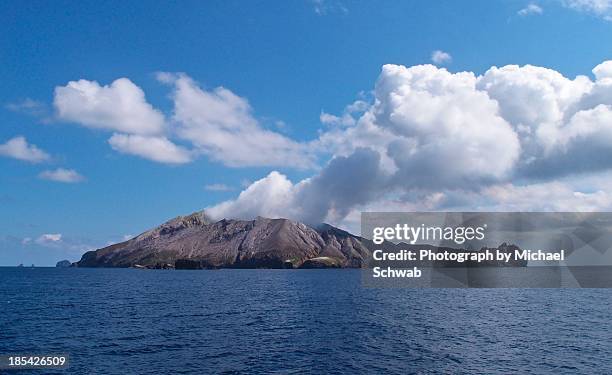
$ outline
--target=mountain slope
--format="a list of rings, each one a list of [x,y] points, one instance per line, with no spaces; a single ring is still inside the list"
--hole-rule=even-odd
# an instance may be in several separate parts
[[[192,269],[215,268],[360,268],[369,260],[370,250],[378,247],[389,251],[429,249],[436,251],[460,251],[464,250],[423,244],[417,245],[385,243],[376,247],[371,241],[326,224],[313,228],[304,224],[286,219],[272,219],[260,217],[250,221],[224,219],[213,223],[203,211],[173,219],[130,240],[85,253],[79,262],[73,264],[78,267],[120,267]],[[437,262],[436,266],[446,267],[467,266],[471,267],[486,266],[525,266],[527,262],[518,261],[505,264],[495,262],[480,264],[454,264],[450,262]],[[504,252],[513,252],[519,247],[503,244],[498,249]],[[417,262],[422,266],[431,266],[430,262]],[[389,266],[399,266],[398,262],[391,262]],[[417,264],[407,263],[406,268]]]
[[[125,267],[142,266],[150,268],[202,268],[280,268],[359,267],[369,253],[358,237],[326,224],[317,230],[304,224],[286,219],[271,219],[259,217],[253,221],[233,220],[210,221],[203,212],[197,212],[188,216],[178,217],[167,222],[130,240],[85,253],[80,261],[74,264],[79,267]]]

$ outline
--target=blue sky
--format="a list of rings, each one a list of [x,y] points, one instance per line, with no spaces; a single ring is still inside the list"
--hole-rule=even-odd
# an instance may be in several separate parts
[[[387,192],[389,202],[401,202],[400,209],[423,209],[415,203],[445,197],[445,207],[481,208],[494,206],[468,198],[479,194],[467,186],[459,193],[445,185],[449,179],[434,175],[430,182],[399,192],[398,185],[370,186],[370,192],[329,184],[329,175],[342,176],[344,162],[367,166],[371,155],[359,148],[365,144],[351,141],[350,150],[321,141],[324,136],[351,140],[347,133],[375,103],[375,83],[396,72],[380,72],[384,63],[407,67],[432,63],[432,52],[439,50],[449,55],[436,63],[452,73],[466,71],[482,76],[493,66],[530,64],[554,70],[572,81],[579,74],[596,81],[591,69],[612,57],[611,3],[583,1],[432,1],[408,2],[294,1],[142,2],[54,1],[4,2],[0,11],[0,145],[6,146],[0,158],[0,266],[21,263],[52,264],[63,257],[75,261],[83,251],[139,233],[170,218],[234,199],[216,211],[218,215],[244,217],[257,213],[302,218],[327,219],[350,228],[350,211],[381,201],[375,192]],[[111,123],[125,114],[108,115],[117,107],[83,114],[79,101],[58,108],[56,88],[81,79],[107,86],[122,77],[144,94],[142,111],[158,113],[165,130],[153,134],[172,143],[189,162],[159,162],[134,151],[140,144],[130,142],[152,134],[141,130],[128,131]],[[211,100],[226,100],[213,90],[221,85],[234,96],[221,103],[239,114],[236,121],[251,124],[247,133],[237,130],[230,142],[253,138],[261,147],[234,146],[252,154],[217,153],[206,126],[193,119],[208,111],[204,102],[201,113],[176,115],[180,83],[187,85],[191,94],[202,92]],[[490,189],[503,189],[510,183],[528,189],[543,183],[586,194],[597,208],[608,207],[607,197],[597,195],[607,187],[607,164],[585,175],[583,186],[575,187],[573,173],[560,173],[543,182],[541,168],[529,173],[505,165],[518,159],[514,154],[490,167],[500,172],[479,177],[478,181],[491,181]],[[289,213],[278,192],[292,194],[299,182],[310,177],[324,185],[305,195],[311,199],[334,194],[355,196],[355,201],[340,197],[323,208],[325,215]],[[266,195],[266,209],[236,200],[239,193],[274,170],[280,172],[269,179],[276,188],[252,193]],[[354,121],[343,125],[337,120],[321,121],[322,112],[341,117],[347,106],[359,100],[367,107],[347,114]],[[18,144],[8,142],[22,136],[28,156],[14,157]],[[474,185],[476,181],[448,173],[454,184]],[[543,164],[555,171],[563,156]],[[114,134],[128,143],[109,143]],[[592,156],[579,156],[582,164],[590,164]],[[182,73],[161,79],[159,72]],[[327,168],[338,157],[338,170]],[[558,140],[567,148],[569,136]],[[520,138],[521,152],[529,148]],[[502,115],[512,126],[521,125]],[[140,118],[140,112],[125,115]],[[249,166],[250,158],[260,160]],[[373,207],[390,208],[381,203]]]

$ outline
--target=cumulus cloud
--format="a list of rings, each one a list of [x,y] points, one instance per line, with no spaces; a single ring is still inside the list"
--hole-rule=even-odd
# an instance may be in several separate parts
[[[172,164],[182,164],[192,161],[191,153],[184,148],[176,145],[165,137],[161,136],[155,136],[133,135],[115,133],[108,141],[112,148],[117,151],[125,154],[129,154],[138,156],[161,163]]]
[[[595,76],[597,81],[602,81],[606,79],[612,79],[612,61],[606,61],[598,65],[593,69],[593,73]]]
[[[39,178],[47,180],[65,183],[76,183],[84,181],[86,179],[75,170],[71,169],[58,168],[54,170],[45,170],[39,174]]]
[[[520,161],[515,168],[515,175],[533,178],[549,178],[584,172],[608,169],[612,167],[609,116],[609,107],[612,103],[612,81],[607,76],[610,65],[605,62],[592,70],[597,79],[593,81],[584,75],[570,80],[554,70],[531,66],[518,67],[513,65],[500,68],[491,68],[479,80],[478,86],[499,103],[502,116],[510,122],[520,138],[523,150]]]
[[[380,167],[380,155],[371,149],[359,148],[349,156],[336,156],[327,164],[323,170],[316,175],[297,184],[295,202],[292,209],[300,208],[294,215],[298,215],[299,219],[311,224],[316,224],[325,221],[335,222],[347,215],[351,207],[368,202],[385,193],[388,188],[389,175]]]
[[[322,111],[320,115],[320,119],[321,123],[331,126],[351,126],[355,124],[355,115],[363,112],[369,108],[369,104],[363,100],[358,100],[345,107],[342,115],[338,116]]]
[[[530,3],[525,7],[519,10],[517,13],[520,16],[538,15],[543,13],[543,9],[538,5],[534,3]]]
[[[133,134],[149,135],[162,133],[164,129],[164,117],[161,112],[155,109],[146,100],[144,92],[140,88],[127,78],[120,78],[108,85],[101,86],[98,82],[85,80],[71,81],[65,86],[55,87],[54,104],[59,119],[80,124],[86,127],[116,131]]]
[[[612,167],[612,64],[606,61],[593,69],[595,81],[583,75],[570,79],[553,70],[529,65],[492,67],[480,76],[470,72],[453,73],[431,65],[413,66],[385,65],[376,83],[371,102],[349,120],[344,113],[339,116],[325,114],[321,119],[328,127],[312,145],[317,151],[331,153],[331,161],[312,177],[294,183],[276,171],[248,187],[237,198],[209,208],[214,217],[284,216],[312,223],[323,221],[345,223],[360,210],[376,209],[417,210],[453,209],[474,210],[591,210],[612,208],[612,200],[607,192],[612,186],[600,182],[575,186],[568,181],[583,181],[587,176],[600,175]],[[571,177],[581,173],[581,178]]]
[[[307,144],[295,141],[277,132],[264,128],[255,117],[248,101],[222,86],[209,91],[202,88],[186,74],[158,73],[158,80],[171,86],[174,110],[170,120],[148,103],[142,89],[126,78],[117,79],[109,85],[101,85],[97,82],[81,79],[55,88],[54,105],[59,120],[73,122],[89,128],[99,129],[114,132],[108,142],[113,149],[121,153],[134,155],[160,163],[180,164],[189,162],[202,153],[211,159],[232,167],[269,166],[304,168],[313,168],[315,156],[310,152]],[[177,145],[177,139],[191,146],[193,150]],[[284,127],[284,123],[276,121]]]
[[[344,114],[343,116],[338,116],[321,111],[320,118],[321,123],[331,125],[342,125],[349,126],[354,124],[355,120],[353,117],[348,114]]]
[[[119,132],[112,135],[108,142],[112,148],[120,153],[134,155],[157,162],[169,164],[180,164],[190,162],[192,158],[192,154],[184,148],[175,144],[166,137],[167,130],[164,115],[147,102],[143,90],[125,77],[116,80],[109,85],[101,86],[98,82],[85,80],[71,81],[65,86],[55,88],[54,105],[58,114],[58,119],[74,122],[86,127]]]
[[[498,113],[498,104],[483,92],[476,89],[477,80],[474,74],[465,72],[454,74],[430,65],[416,66],[408,68],[396,65],[385,65],[376,85],[375,94],[377,100],[370,110],[371,116],[366,118],[380,128],[386,129],[395,136],[387,146],[387,153],[398,168],[397,177],[415,186],[440,186],[478,183],[485,180],[496,180],[505,178],[509,173],[520,152],[520,146],[517,136],[508,123]],[[504,147],[497,147],[501,139]]]
[[[0,155],[8,157],[33,163],[38,163],[50,160],[51,159],[50,155],[36,146],[28,143],[25,137],[21,136],[17,136],[0,145]]]
[[[254,182],[243,191],[239,195],[236,199],[223,202],[207,209],[207,214],[216,219],[229,218],[241,218],[248,219],[253,218],[259,215],[269,217],[288,217],[295,218],[298,216],[291,212],[294,200],[296,187],[287,177],[273,170],[268,176]]]
[[[222,87],[211,90],[203,89],[189,77],[183,74],[159,73],[158,80],[172,85],[174,106],[173,120],[179,137],[192,143],[198,150],[214,160],[232,167],[259,166],[284,166],[302,168],[314,167],[313,156],[308,154],[306,145],[292,140],[278,133],[263,128],[253,115],[251,107],[247,100]]]
[[[404,180],[406,185],[412,187],[458,185],[464,185],[507,178],[520,154],[520,143],[510,124],[500,116],[498,103],[476,88],[477,78],[472,72],[454,73],[429,65],[407,67],[396,65],[385,65],[375,87],[373,104],[361,116],[352,127],[344,129],[334,129],[320,136],[321,147],[332,151],[337,155],[349,156],[356,148],[365,147],[375,150],[380,154],[383,167],[388,171],[396,174],[395,180]],[[501,139],[504,143],[503,147],[495,147]]]
[[[359,210],[389,208],[424,210],[437,209],[526,209],[529,205],[546,210],[577,208],[586,210],[611,206],[607,191],[612,187],[601,183],[574,186],[570,182],[612,170],[612,62],[607,60],[593,69],[591,78],[585,75],[569,78],[554,70],[530,65],[493,67],[481,74],[470,72],[452,72],[434,65],[404,66],[390,64],[383,66],[370,97],[349,104],[340,114],[321,112],[320,119],[325,126],[313,142],[299,142],[264,127],[257,119],[248,101],[225,88],[206,89],[184,74],[159,73],[158,79],[172,87],[173,112],[166,122],[160,113],[162,130],[149,133],[134,128],[99,126],[115,132],[108,143],[117,151],[167,163],[185,163],[200,153],[231,167],[258,166],[314,168],[317,158],[327,157],[328,161],[313,176],[295,182],[279,172],[272,172],[265,177],[248,185],[236,198],[208,208],[210,215],[217,218],[228,217],[251,218],[258,215],[298,219],[310,223],[325,221],[340,223],[355,217]],[[225,190],[225,185],[213,184],[205,188],[214,191]],[[142,91],[136,87],[140,100],[145,103]],[[190,144],[190,151],[176,143]],[[86,104],[97,109],[99,104]],[[114,84],[105,88],[112,91]]]
[[[443,65],[451,62],[452,58],[450,54],[446,52],[440,50],[436,50],[432,52],[431,56],[431,60],[434,64],[439,65]]]
[[[318,224],[323,220],[334,221],[345,216],[353,205],[365,203],[384,192],[387,179],[379,167],[379,156],[376,152],[366,149],[359,149],[349,157],[336,157],[317,175],[294,184],[284,175],[276,171],[250,185],[234,200],[229,200],[208,208],[207,213],[214,218],[252,218],[256,216],[275,217],[288,217],[300,220],[310,224]]]
[[[550,69],[528,65],[522,67],[515,65],[508,65],[500,68],[492,67],[479,78],[477,88],[484,92],[499,103],[501,115],[516,127],[523,127],[521,133],[532,133],[538,131],[538,127],[551,128],[560,122],[570,107],[592,88],[592,83],[586,76],[579,76],[572,80],[565,77],[558,72]],[[545,134],[535,134],[540,137],[540,142],[545,143],[549,141],[554,142],[549,133]]]

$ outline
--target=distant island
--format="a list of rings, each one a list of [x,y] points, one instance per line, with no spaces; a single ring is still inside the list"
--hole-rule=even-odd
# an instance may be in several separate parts
[[[72,263],[68,260],[61,260],[56,263],[56,267],[60,268],[64,268],[71,267],[72,265]]]
[[[187,216],[180,216],[126,241],[85,253],[79,261],[71,264],[72,267],[107,267],[155,269],[206,269],[229,268],[303,268],[361,268],[368,260],[372,246],[371,241],[327,224],[322,224],[315,227],[287,219],[274,219],[258,217],[254,220],[229,220],[211,221],[202,210]],[[385,243],[387,249],[419,246],[423,245],[414,245]],[[56,267],[65,267],[68,261],[60,261]],[[511,266],[526,266],[518,263]],[[500,249],[505,248],[509,245],[503,244]]]
[[[302,223],[285,219],[272,219],[259,217],[254,220],[228,220],[212,221],[202,211],[186,216],[181,216],[171,220],[130,240],[85,253],[73,266],[82,267],[125,267],[167,269],[261,268],[359,268],[369,253],[361,238],[327,224],[314,228]]]

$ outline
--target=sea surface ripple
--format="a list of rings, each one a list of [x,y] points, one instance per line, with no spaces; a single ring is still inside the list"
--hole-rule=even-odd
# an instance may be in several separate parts
[[[354,374],[359,373],[423,374],[436,373],[465,374],[479,373],[612,374],[612,289],[369,289],[362,286],[359,270],[278,270],[150,271],[130,269],[7,268],[0,268],[0,354],[23,353],[69,353],[70,369],[54,373],[101,374],[280,373]]]

